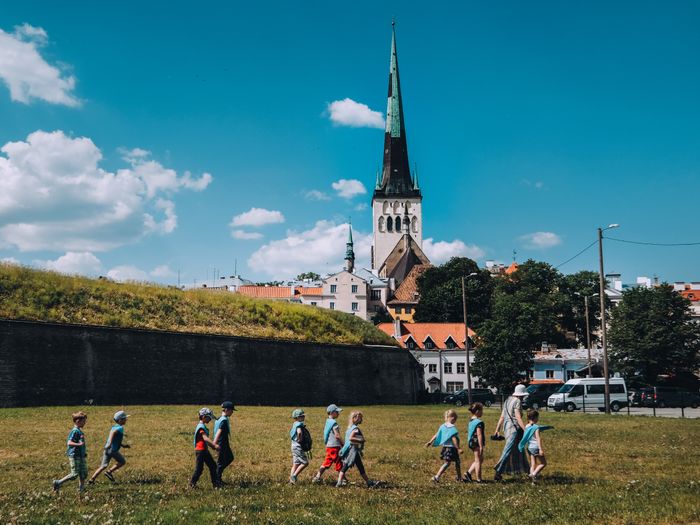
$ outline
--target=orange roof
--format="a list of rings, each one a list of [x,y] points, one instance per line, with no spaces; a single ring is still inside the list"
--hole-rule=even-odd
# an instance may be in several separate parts
[[[503,272],[507,275],[509,275],[517,271],[519,267],[517,263],[515,261],[511,263],[511,265]]]
[[[426,270],[432,266],[428,264],[420,264],[412,267],[407,275],[396,290],[392,299],[388,304],[397,303],[418,303],[418,289],[417,280],[419,276],[423,274]]]
[[[303,289],[302,287],[300,294],[303,295],[310,295],[319,296],[323,294],[323,288],[321,287],[304,287]]]
[[[694,302],[700,301],[700,290],[686,289],[687,290],[682,290],[679,292],[682,296],[691,301]]]
[[[245,285],[238,288],[238,293],[253,298],[280,299],[292,298],[290,286],[267,286]],[[294,289],[294,295],[299,294],[299,288]]]
[[[418,347],[424,347],[425,340],[429,337],[433,342],[437,348],[445,348],[445,343],[451,335],[458,349],[464,349],[465,332],[463,323],[405,323],[401,322],[401,337],[399,341],[404,349],[409,338],[413,339]],[[394,323],[381,323],[377,327],[386,333],[390,336],[394,337]],[[477,334],[469,327],[469,336],[473,339]]]

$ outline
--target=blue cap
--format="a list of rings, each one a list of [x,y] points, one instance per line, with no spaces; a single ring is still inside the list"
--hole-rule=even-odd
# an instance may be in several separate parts
[[[335,404],[332,404],[327,407],[327,413],[336,412],[340,413],[343,409],[339,407]]]

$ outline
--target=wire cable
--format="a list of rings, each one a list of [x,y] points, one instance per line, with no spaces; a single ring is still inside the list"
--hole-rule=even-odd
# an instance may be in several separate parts
[[[579,252],[577,254],[556,266],[555,265],[554,269],[557,269],[566,264],[570,262],[576,258],[581,255],[593,246],[598,243],[597,239],[591,243],[584,248]]]
[[[605,239],[620,242],[631,244],[643,245],[656,246],[664,246],[668,247],[675,246],[693,246],[700,245],[700,242],[680,243],[658,243],[650,242],[634,241],[628,240],[609,237],[605,237]]]

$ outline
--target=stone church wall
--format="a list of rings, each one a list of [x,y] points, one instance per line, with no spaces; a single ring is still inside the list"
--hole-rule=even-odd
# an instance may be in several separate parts
[[[399,348],[331,345],[234,337],[0,320],[0,406],[83,405],[88,403],[118,405],[141,404],[183,404],[216,405],[226,398],[242,405],[277,405],[324,406],[332,402],[350,405],[415,403],[423,383],[422,368],[408,351]]]

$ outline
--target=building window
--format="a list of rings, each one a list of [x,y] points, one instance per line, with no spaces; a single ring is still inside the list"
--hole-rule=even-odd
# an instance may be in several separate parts
[[[409,340],[406,344],[409,349],[414,349],[415,347],[415,343],[413,340]],[[434,365],[429,365],[432,366],[436,366]]]
[[[452,363],[450,362],[445,362],[444,365],[444,373],[452,374]]]
[[[374,305],[374,312],[377,313],[381,311],[381,306],[377,305]]]
[[[334,310],[335,308],[335,304],[334,302],[330,302],[330,305],[329,306],[331,310]]]
[[[457,373],[460,374],[464,374],[465,372],[465,363],[459,362],[457,364]]]
[[[371,290],[371,300],[378,301],[382,300],[381,299],[381,290]]]
[[[404,310],[406,314],[411,314],[412,312],[412,307],[407,306],[406,308],[405,306],[405,310]]]
[[[437,373],[437,364],[429,364],[428,367],[428,372],[431,373]]]
[[[351,285],[351,293],[352,293],[356,294],[358,291],[358,285]]]
[[[463,382],[447,382],[446,385],[446,391],[449,393],[453,393],[463,389],[465,387],[464,386]]]
[[[400,307],[396,307],[395,309],[395,313],[397,314],[401,314],[402,312],[402,308]]]
[[[317,306],[317,302],[313,301],[309,304],[311,304],[311,306]]]
[[[359,303],[355,302],[353,302],[352,301],[351,306],[352,311],[358,311],[359,309]]]
[[[434,348],[434,344],[432,340],[431,339],[427,339],[424,344],[426,349],[432,349]]]
[[[553,379],[554,377],[554,370],[545,370],[545,374],[546,379]]]
[[[337,285],[331,285],[330,288],[330,293],[334,294],[337,293]]]
[[[567,370],[566,374],[567,376],[567,380],[570,380],[575,378],[575,371],[573,370]]]
[[[392,217],[388,217],[387,219],[386,226],[388,232],[393,232],[393,221]]]
[[[446,348],[451,349],[452,349],[456,348],[455,341],[450,338],[449,338],[446,343]]]

